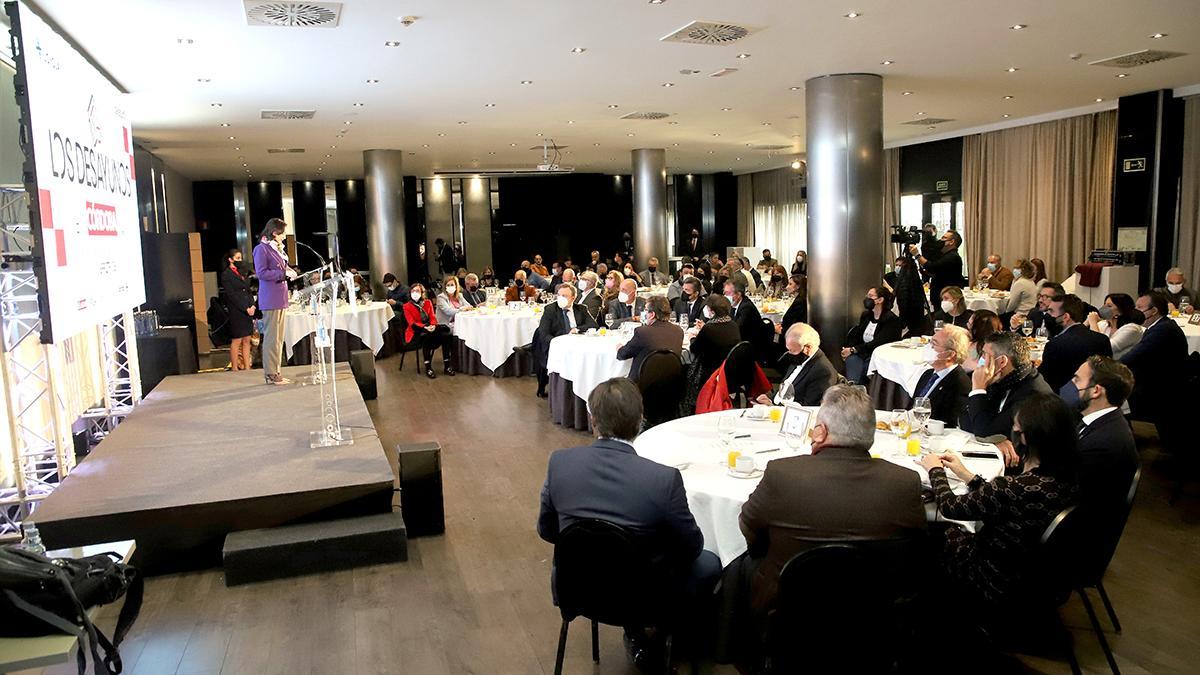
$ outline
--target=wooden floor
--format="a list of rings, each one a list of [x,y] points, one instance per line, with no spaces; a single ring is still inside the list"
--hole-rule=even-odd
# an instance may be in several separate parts
[[[431,381],[417,375],[409,357],[405,373],[397,373],[398,356],[379,362],[379,400],[367,403],[386,449],[401,441],[437,440],[443,448],[447,535],[410,541],[409,562],[279,581],[225,588],[220,570],[151,578],[142,615],[122,651],[127,674],[404,673],[552,673],[559,620],[548,590],[551,548],[536,536],[535,523],[547,458],[554,449],[589,442],[587,436],[551,424],[545,402],[534,397],[534,380],[459,376]],[[1125,628],[1123,635],[1108,634],[1122,669],[1126,674],[1197,672],[1200,668],[1200,485],[1176,508],[1167,507],[1164,468],[1152,447],[1145,452],[1143,487],[1106,584]],[[619,628],[601,628],[601,664],[592,667],[586,623],[578,621],[569,636],[567,673],[635,673],[625,660]],[[1077,598],[1065,610],[1085,672],[1103,673],[1108,669]],[[1068,672],[1064,663],[1022,657],[1021,662],[1029,672]],[[76,671],[71,664],[40,671],[65,675]],[[116,613],[106,610],[100,625],[110,631]],[[733,673],[732,668],[703,666],[704,672]],[[253,455],[254,439],[246,439],[246,453]]]

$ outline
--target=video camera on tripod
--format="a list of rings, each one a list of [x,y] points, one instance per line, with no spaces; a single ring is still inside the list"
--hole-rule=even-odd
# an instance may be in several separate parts
[[[890,243],[901,244],[905,247],[912,245],[920,245],[922,240],[922,235],[920,229],[915,226],[904,227],[899,225],[891,225]]]

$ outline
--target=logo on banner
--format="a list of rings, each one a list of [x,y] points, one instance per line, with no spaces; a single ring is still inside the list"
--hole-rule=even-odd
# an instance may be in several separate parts
[[[100,204],[89,201],[86,204],[86,215],[88,226],[88,234],[94,236],[117,236],[118,230],[116,208],[112,206]]]

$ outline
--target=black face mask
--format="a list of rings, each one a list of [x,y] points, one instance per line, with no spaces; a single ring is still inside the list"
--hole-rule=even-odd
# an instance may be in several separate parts
[[[648,269],[652,273],[657,271],[657,267],[655,266],[649,266]]]
[[[524,280],[518,279],[516,279],[514,283],[516,287],[521,288],[524,284]]]
[[[873,310],[875,307],[875,301],[869,297],[863,298],[863,305],[865,310]]]
[[[1025,457],[1027,453],[1026,445],[1021,440],[1021,434],[1019,433],[1010,431],[1009,439],[1014,449],[1020,457]]]

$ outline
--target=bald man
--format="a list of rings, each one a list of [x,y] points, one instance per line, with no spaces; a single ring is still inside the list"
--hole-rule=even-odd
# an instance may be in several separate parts
[[[632,279],[626,279],[621,282],[618,298],[610,301],[607,310],[607,314],[612,316],[613,320],[608,327],[614,328],[627,321],[640,321],[640,315],[645,307],[645,300],[637,296],[637,282]]]

